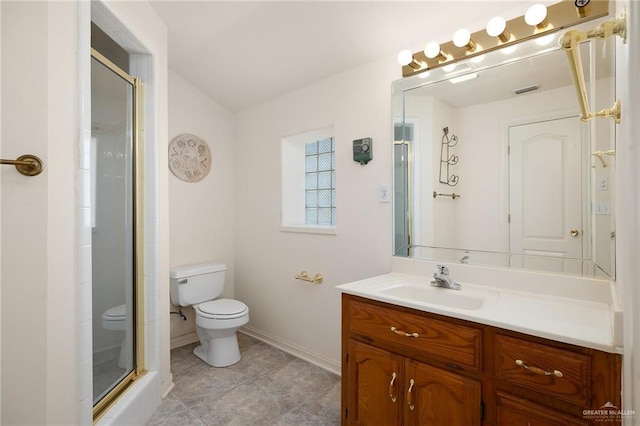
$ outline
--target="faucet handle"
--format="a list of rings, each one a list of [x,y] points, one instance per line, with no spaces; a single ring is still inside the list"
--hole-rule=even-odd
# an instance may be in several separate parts
[[[444,275],[448,275],[449,273],[449,271],[447,267],[443,265],[437,265],[437,267],[439,271],[440,274]]]

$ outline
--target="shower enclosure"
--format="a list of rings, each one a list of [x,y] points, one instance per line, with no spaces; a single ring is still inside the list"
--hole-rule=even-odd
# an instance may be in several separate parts
[[[118,61],[118,55],[107,49],[104,55],[92,47],[91,62],[91,135],[90,168],[92,247],[93,388],[94,420],[98,417],[115,397],[143,372],[141,344],[142,340],[140,289],[143,281],[137,277],[141,272],[141,248],[136,244],[140,236],[135,234],[143,227],[137,222],[141,209],[136,192],[139,186],[136,163],[138,156],[137,117],[140,83],[126,72],[127,56],[124,61],[125,70],[111,59]],[[96,27],[92,31],[92,41]]]

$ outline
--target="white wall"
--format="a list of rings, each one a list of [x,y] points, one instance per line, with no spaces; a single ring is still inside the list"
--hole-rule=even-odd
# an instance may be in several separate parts
[[[640,66],[640,3],[633,1],[620,1],[616,6],[618,17],[625,9],[627,18],[627,43],[617,40],[619,62],[616,68],[617,96],[622,102],[622,114],[621,123],[618,128],[618,138],[616,148],[616,208],[617,212],[616,247],[617,283],[622,295],[624,309],[623,408],[638,411],[640,407],[640,265],[637,258],[640,251],[640,195],[638,191],[640,184],[640,141],[637,136],[640,132],[640,83],[636,77]],[[638,423],[638,413],[635,419],[626,418],[624,424],[630,426]]]
[[[174,72],[169,71],[169,142],[178,135],[185,133],[193,134],[205,140],[209,146],[212,156],[211,170],[208,176],[200,182],[192,183],[184,182],[169,172],[170,242],[170,267],[188,264],[211,261],[227,264],[227,273],[225,285],[225,297],[234,297],[234,221],[233,196],[234,115]],[[183,311],[189,319],[185,322],[176,315],[171,315],[171,337],[173,342],[184,342],[180,338],[195,332],[195,319],[193,309],[186,307]],[[177,311],[175,307],[171,305],[170,310]],[[161,167],[168,167],[163,163]]]
[[[1,298],[2,288],[1,284],[2,280],[2,252],[1,250],[2,244],[0,243],[0,319],[2,316],[2,300]],[[2,99],[2,44],[0,41],[0,99]],[[2,102],[0,102],[0,154],[2,151]],[[0,195],[0,242],[2,241],[2,198]],[[1,375],[2,357],[2,339],[1,326],[0,328],[0,373]],[[0,37],[2,33],[2,5],[0,2]],[[0,401],[2,401],[2,387],[0,381]],[[2,418],[2,405],[0,402],[0,422]],[[0,188],[2,188],[2,176],[0,172]]]
[[[391,83],[401,73],[393,58],[336,75],[272,101],[241,112],[237,116],[234,168],[235,198],[235,296],[250,307],[250,322],[246,330],[338,371],[340,356],[340,294],[334,287],[341,283],[389,272],[392,248],[392,205],[379,203],[378,192],[381,184],[391,185],[392,130],[390,113]],[[337,235],[315,235],[280,231],[281,217],[281,139],[287,136],[330,126],[335,128],[337,199]],[[352,140],[373,137],[373,160],[364,166],[352,160]],[[311,275],[322,273],[325,281],[318,286],[293,279],[303,269]]]

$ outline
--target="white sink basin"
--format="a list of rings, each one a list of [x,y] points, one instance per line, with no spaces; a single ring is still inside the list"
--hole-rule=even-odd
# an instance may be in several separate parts
[[[463,286],[462,290],[455,290],[431,286],[428,282],[422,283],[406,283],[402,282],[386,286],[378,291],[380,294],[414,302],[446,306],[452,308],[468,310],[477,310],[482,308],[487,299],[498,296],[497,292],[485,290],[467,289]]]

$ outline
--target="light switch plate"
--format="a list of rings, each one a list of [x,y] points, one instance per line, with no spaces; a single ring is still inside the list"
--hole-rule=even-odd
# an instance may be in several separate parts
[[[390,202],[390,198],[389,186],[385,184],[380,186],[379,193],[379,201],[382,203],[386,203]]]
[[[597,189],[600,190],[607,190],[608,188],[608,179],[606,178],[599,178],[597,182]]]
[[[596,207],[595,212],[596,215],[605,215],[610,214],[609,205],[609,203],[603,202],[598,202],[600,203],[596,203]]]

